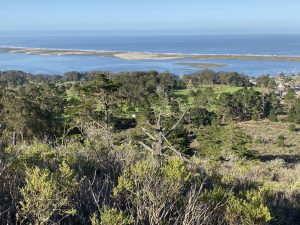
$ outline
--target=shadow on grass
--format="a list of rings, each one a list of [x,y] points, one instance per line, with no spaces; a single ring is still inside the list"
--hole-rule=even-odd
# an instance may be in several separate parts
[[[285,161],[287,163],[294,163],[292,164],[299,163],[300,161],[300,155],[287,155],[284,154],[280,155],[261,155],[256,157],[263,162],[269,161],[277,159],[281,159]]]

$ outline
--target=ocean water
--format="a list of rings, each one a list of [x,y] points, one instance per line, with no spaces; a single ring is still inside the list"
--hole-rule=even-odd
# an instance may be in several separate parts
[[[300,56],[300,35],[216,35],[180,36],[131,36],[71,35],[55,35],[16,36],[0,35],[0,46],[61,49],[95,50],[106,51],[139,52],[162,53],[205,54],[233,54],[266,55],[291,55]],[[168,71],[180,75],[197,71],[199,68],[176,64],[179,62],[193,63],[197,62],[204,63],[216,63],[227,64],[227,67],[211,68],[216,71],[235,71],[254,76],[262,74],[267,74],[276,75],[282,72],[288,73],[296,73],[300,72],[300,62],[260,61],[232,60],[192,60],[188,59],[172,60],[128,60],[111,57],[83,56],[73,56],[33,55],[2,52],[0,55],[0,70],[5,70],[16,69],[33,73],[62,74],[65,72],[75,70],[79,71],[98,70],[102,70],[115,72],[120,71],[132,71],[149,70]]]

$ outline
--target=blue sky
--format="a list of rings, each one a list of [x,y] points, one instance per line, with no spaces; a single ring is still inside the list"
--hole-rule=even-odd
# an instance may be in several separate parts
[[[0,0],[0,31],[55,30],[63,31],[80,30],[89,30],[106,31],[124,33],[134,31],[152,32],[152,31],[165,33],[169,32],[210,33],[300,33],[300,0],[179,0],[48,0]]]

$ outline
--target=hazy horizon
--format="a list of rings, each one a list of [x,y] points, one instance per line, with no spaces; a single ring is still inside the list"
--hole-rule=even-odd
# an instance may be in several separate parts
[[[300,2],[295,0],[282,1],[276,0],[254,0],[250,2],[243,2],[235,0],[230,0],[221,3],[215,0],[211,2],[191,0],[187,1],[171,0],[160,1],[156,0],[150,2],[133,0],[122,1],[118,0],[114,0],[107,2],[103,1],[89,0],[83,2],[78,0],[66,0],[64,1],[54,0],[50,2],[44,1],[30,0],[22,2],[15,0],[0,2],[0,20],[5,22],[0,24],[1,33],[55,32],[92,32],[107,33],[117,35],[128,35],[145,34],[163,35],[170,34],[175,35],[185,33],[186,35],[227,34],[281,34],[300,33],[300,15],[297,14],[300,7]]]
[[[233,32],[235,31],[230,32],[199,30],[184,30],[186,29],[178,30],[83,30],[68,30],[62,29],[60,30],[11,30],[7,31],[3,30],[0,31],[0,37],[9,36],[70,36],[120,36],[118,37],[127,36],[211,36],[215,35],[220,36],[260,36],[283,35],[300,35],[300,31],[290,32],[253,32],[255,31],[249,32]]]

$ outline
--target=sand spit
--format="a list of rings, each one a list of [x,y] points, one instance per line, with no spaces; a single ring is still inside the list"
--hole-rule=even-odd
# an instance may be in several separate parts
[[[21,54],[42,55],[53,55],[62,56],[66,55],[71,56],[88,56],[111,57],[115,57],[128,60],[170,60],[181,59],[204,60],[241,60],[274,61],[281,61],[300,62],[300,56],[274,55],[249,55],[227,54],[189,54],[167,53],[156,53],[134,52],[126,52],[118,51],[120,52],[109,51],[87,50],[50,49],[40,48],[32,48],[10,47],[0,47],[0,52],[4,52]]]
[[[115,53],[115,52],[98,51],[94,50],[81,50],[55,49],[35,48],[31,48],[11,47],[0,47],[0,52],[5,52],[21,54],[40,55],[51,55],[62,56],[66,55],[73,56],[77,55],[90,56],[102,56],[113,57]]]
[[[216,54],[188,54],[156,53],[152,53],[132,52],[129,52],[125,53],[115,53],[114,56],[117,57],[124,59],[131,60],[166,60],[181,59],[204,60],[243,60],[250,61],[248,60],[267,61],[281,61],[300,62],[300,56],[296,56],[266,55],[248,55]]]
[[[134,52],[125,52],[123,53],[118,53],[114,54],[114,56],[120,58],[130,60],[171,60],[183,58],[182,57],[181,55],[167,54],[152,53]]]

